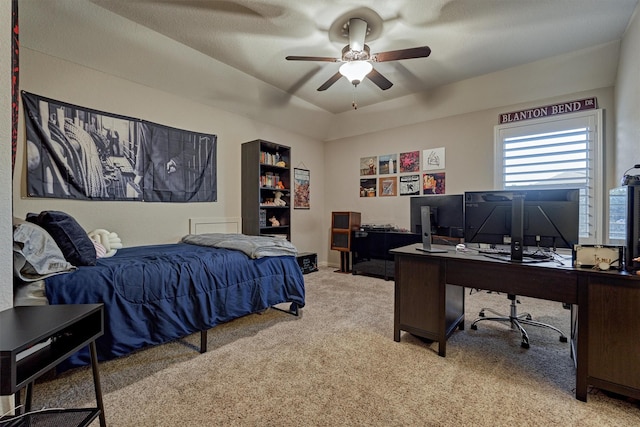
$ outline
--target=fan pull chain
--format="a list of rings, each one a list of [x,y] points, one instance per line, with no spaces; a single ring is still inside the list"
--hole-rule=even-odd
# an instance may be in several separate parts
[[[357,110],[358,106],[356,100],[356,88],[358,87],[354,85],[352,94],[353,94],[352,102],[352,106],[354,110]]]

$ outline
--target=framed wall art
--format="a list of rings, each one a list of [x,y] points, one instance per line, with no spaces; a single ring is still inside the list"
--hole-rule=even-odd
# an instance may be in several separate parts
[[[294,209],[310,209],[310,170],[304,169],[294,168]]]
[[[420,172],[420,151],[412,151],[408,152],[400,153],[399,162],[399,173]]]
[[[378,173],[382,175],[383,174],[392,174],[397,173],[397,154],[390,154],[384,155],[379,156],[379,162]]]
[[[429,149],[423,150],[423,170],[438,170],[445,169],[445,147]]]
[[[445,194],[445,173],[424,173],[423,176],[423,194],[427,195],[430,194]]]
[[[376,197],[377,191],[377,185],[376,178],[367,178],[365,179],[360,179],[360,197]]]
[[[397,196],[397,177],[393,176],[383,177],[379,178],[380,197]]]
[[[421,194],[421,189],[420,174],[414,174],[412,175],[405,175],[399,177],[399,192],[401,196],[413,196]]]
[[[373,175],[377,175],[377,156],[366,157],[360,158],[360,176]]]

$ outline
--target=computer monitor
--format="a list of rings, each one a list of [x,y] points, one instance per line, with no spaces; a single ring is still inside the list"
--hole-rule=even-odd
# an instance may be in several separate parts
[[[422,227],[421,206],[429,206],[430,210],[431,234],[435,236],[462,238],[464,227],[464,196],[461,194],[453,195],[430,195],[410,197],[410,223],[412,232],[418,234],[422,234]]]
[[[640,185],[627,185],[611,189],[609,193],[609,244],[625,245],[625,268],[630,271],[636,271],[640,266],[640,262],[633,260],[640,256]]]
[[[465,192],[465,218],[464,233],[465,243],[481,243],[493,245],[510,245],[511,261],[521,261],[524,248],[529,247],[549,248],[554,250],[558,248],[571,248],[578,243],[579,229],[579,189],[552,189],[548,190],[514,190]]]

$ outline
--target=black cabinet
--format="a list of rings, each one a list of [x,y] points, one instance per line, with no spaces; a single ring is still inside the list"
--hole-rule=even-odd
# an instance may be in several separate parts
[[[355,274],[361,273],[384,278],[385,280],[394,279],[395,273],[395,269],[394,256],[389,253],[389,250],[408,245],[421,242],[421,237],[419,234],[395,231],[374,231],[364,230],[353,232],[352,255],[352,273]]]
[[[242,209],[242,233],[249,235],[267,235],[286,238],[291,241],[291,190],[293,182],[291,178],[291,151],[290,147],[263,140],[255,140],[242,144],[241,173]]]

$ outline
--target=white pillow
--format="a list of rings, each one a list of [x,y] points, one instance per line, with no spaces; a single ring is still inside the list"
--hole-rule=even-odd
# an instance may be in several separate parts
[[[52,275],[74,270],[76,268],[66,260],[64,256],[54,240],[43,228],[35,224],[17,219],[14,219],[13,242],[13,255],[14,275],[24,281],[33,281],[42,279]]]

